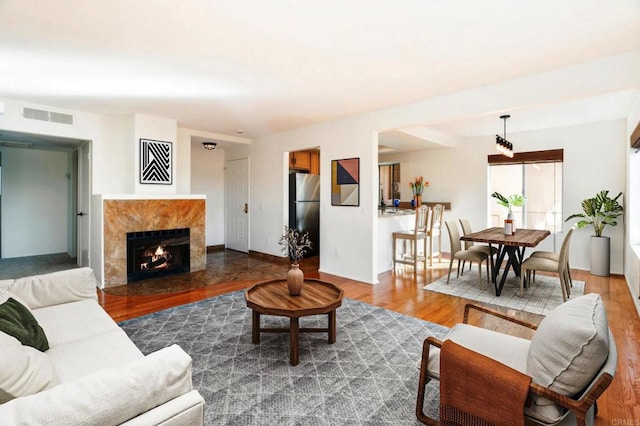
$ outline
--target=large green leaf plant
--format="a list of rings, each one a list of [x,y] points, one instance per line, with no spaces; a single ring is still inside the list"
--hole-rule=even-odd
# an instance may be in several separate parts
[[[496,198],[498,204],[503,206],[507,208],[511,211],[512,207],[519,207],[523,205],[525,200],[524,196],[520,194],[512,194],[507,197],[497,192],[491,193],[491,197]]]
[[[609,190],[602,190],[592,198],[588,198],[582,201],[583,213],[573,214],[566,218],[565,222],[575,218],[583,218],[576,223],[579,229],[591,224],[594,228],[596,237],[601,237],[604,229],[606,225],[617,226],[617,219],[623,212],[623,206],[617,201],[622,195],[622,191],[614,198],[609,197]]]

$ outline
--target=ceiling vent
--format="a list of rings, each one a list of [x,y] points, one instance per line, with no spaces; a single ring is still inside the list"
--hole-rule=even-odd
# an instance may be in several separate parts
[[[23,109],[23,118],[28,119],[64,124],[73,125],[73,115],[69,114],[56,112],[37,109],[33,108],[25,107]]]

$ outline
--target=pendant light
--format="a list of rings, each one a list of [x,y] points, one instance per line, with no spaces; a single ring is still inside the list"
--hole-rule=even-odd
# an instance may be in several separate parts
[[[506,121],[511,115],[503,115],[499,117],[504,121],[504,138],[496,134],[496,150],[507,157],[512,158],[514,157],[513,149],[513,145],[506,138]]]

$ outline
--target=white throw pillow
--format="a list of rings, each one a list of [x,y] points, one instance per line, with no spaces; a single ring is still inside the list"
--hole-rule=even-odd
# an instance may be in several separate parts
[[[0,358],[2,362],[0,369],[0,405],[14,398],[33,394],[52,387],[59,383],[53,366],[47,354],[29,346],[24,346],[15,338],[0,331]]]
[[[588,294],[568,301],[556,308],[542,320],[531,342],[527,360],[526,373],[532,377],[532,381],[564,395],[572,396],[583,390],[594,378],[608,357],[609,349],[609,335],[607,317],[600,294]],[[549,401],[542,398],[535,398],[529,414],[546,421],[556,421],[562,413],[560,409]]]

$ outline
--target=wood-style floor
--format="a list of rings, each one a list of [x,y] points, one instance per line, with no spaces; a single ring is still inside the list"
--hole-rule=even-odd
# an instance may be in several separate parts
[[[598,293],[602,296],[607,312],[609,323],[619,352],[618,369],[613,382],[598,402],[599,413],[596,419],[596,425],[640,425],[640,343],[640,320],[623,276],[598,277],[582,270],[572,270],[572,279],[585,281],[585,293]],[[448,260],[427,270],[419,269],[415,280],[411,268],[399,269],[394,274],[390,271],[379,276],[379,284],[371,285],[319,272],[317,258],[303,259],[302,266],[306,276],[329,281],[343,288],[346,297],[447,326],[451,326],[462,320],[463,309],[468,300],[423,290],[422,287],[446,274],[448,269]],[[246,280],[214,284],[168,294],[119,296],[99,291],[100,303],[117,322],[171,307],[196,301],[249,287],[259,280]],[[529,321],[537,322],[541,319],[538,315],[509,311],[514,314]],[[505,327],[501,324],[487,323],[483,318],[475,318],[477,322],[496,328]],[[287,264],[273,263],[272,270],[286,270]],[[506,327],[500,331],[516,333],[516,330]],[[207,273],[215,275],[215,270]]]

